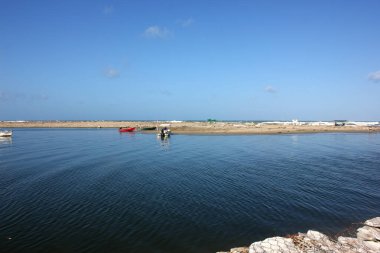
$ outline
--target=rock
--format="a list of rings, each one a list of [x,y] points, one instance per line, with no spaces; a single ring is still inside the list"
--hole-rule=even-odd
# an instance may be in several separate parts
[[[337,243],[331,240],[325,235],[317,231],[309,230],[306,234],[301,233],[290,235],[289,238],[277,237],[268,238],[262,241],[252,243],[249,248],[244,247],[238,248],[232,248],[230,252],[217,252],[220,253],[295,253],[328,253],[380,253],[380,217],[376,217],[365,222],[366,226],[362,227],[357,230],[357,238],[343,237],[342,236],[338,238]]]
[[[249,248],[249,253],[298,253],[298,251],[293,242],[292,239],[288,238],[278,237],[273,237],[263,240],[265,241],[261,241],[253,243]]]
[[[356,238],[344,237],[343,238],[342,236],[338,238],[338,242],[341,246],[341,251],[346,253],[350,252],[361,253],[369,253],[369,251],[367,247],[363,244],[363,241]]]
[[[365,226],[358,229],[357,238],[362,240],[369,241],[380,241],[380,229],[368,226]]]
[[[364,224],[368,226],[373,227],[380,228],[380,217],[377,217],[366,221]]]
[[[306,234],[306,238],[303,240],[310,239],[315,248],[320,248],[324,249],[326,248],[330,248],[332,249],[336,247],[335,243],[331,241],[330,240],[326,235],[317,231],[309,230]]]
[[[338,237],[338,242],[343,245],[347,245],[354,246],[359,245],[360,241],[356,238],[346,237],[339,236],[341,237]]]
[[[247,253],[249,252],[249,248],[247,247],[240,247],[236,248],[233,248],[229,251],[232,253]]]
[[[300,252],[305,252],[312,251],[314,248],[314,246],[309,238],[306,237],[306,234],[300,233],[297,234],[299,235],[294,235],[290,237],[292,239],[295,246]]]
[[[374,252],[378,252],[376,253],[380,252],[380,244],[379,242],[367,241],[363,241],[363,243],[366,247]]]
[[[307,237],[313,240],[329,240],[327,236],[317,231],[309,230],[306,234]]]

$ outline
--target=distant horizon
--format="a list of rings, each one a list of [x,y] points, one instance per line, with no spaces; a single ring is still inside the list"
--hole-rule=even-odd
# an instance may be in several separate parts
[[[98,119],[100,120],[82,119],[78,120],[62,119],[49,119],[43,120],[39,119],[27,120],[28,119],[22,120],[0,120],[0,122],[22,122],[45,121],[53,121],[82,122],[80,121],[87,122],[85,121],[94,122],[100,122],[104,121],[109,122],[127,121],[136,122],[147,122],[162,121],[169,122],[173,121],[194,122],[199,122],[208,121],[208,119],[190,119],[186,120],[180,119],[155,119],[151,120],[133,119],[112,119],[106,120]],[[293,120],[297,120],[300,122],[331,122],[335,121],[368,122],[380,122],[380,120],[363,120],[341,119],[311,120],[291,119],[287,120],[269,119],[264,120],[244,119],[214,119],[218,122],[278,122],[290,122]]]

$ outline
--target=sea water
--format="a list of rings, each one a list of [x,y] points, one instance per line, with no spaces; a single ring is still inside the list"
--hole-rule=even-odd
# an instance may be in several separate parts
[[[218,135],[173,135],[168,139],[160,140],[154,134],[132,133],[121,134],[115,129],[15,129],[13,139],[0,139],[0,252],[190,252],[214,252],[248,244],[272,236],[279,236],[314,229],[329,234],[337,233],[351,224],[380,215],[380,134],[343,134],[239,135],[224,136]]]

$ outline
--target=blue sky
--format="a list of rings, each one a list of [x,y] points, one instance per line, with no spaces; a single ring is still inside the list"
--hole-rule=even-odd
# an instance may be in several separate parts
[[[191,120],[213,118],[219,119],[264,120],[269,119],[330,120],[337,119],[360,120],[380,120],[380,0],[356,1],[352,0],[286,1],[235,1],[152,1],[20,1],[0,0],[0,120],[109,120],[116,119],[133,120],[144,119]]]

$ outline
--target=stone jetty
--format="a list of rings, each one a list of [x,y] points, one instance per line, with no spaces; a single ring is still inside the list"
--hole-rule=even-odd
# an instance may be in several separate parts
[[[380,253],[380,217],[376,217],[365,222],[363,227],[360,227],[357,231],[356,238],[339,236],[337,240],[334,240],[319,232],[310,230],[306,233],[298,233],[298,234],[286,237],[274,237],[265,239],[265,240],[252,243],[249,247],[232,248],[229,252],[217,252],[220,253],[296,253],[364,253]]]

